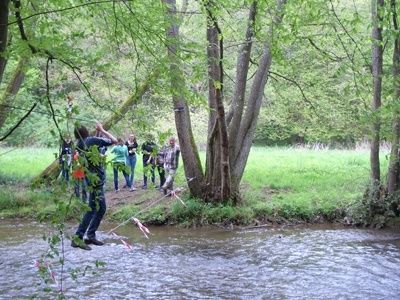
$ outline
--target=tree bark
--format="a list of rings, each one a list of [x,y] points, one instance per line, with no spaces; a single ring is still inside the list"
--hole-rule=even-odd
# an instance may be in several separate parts
[[[242,120],[245,102],[245,96],[249,66],[252,47],[252,41],[254,34],[254,26],[257,9],[257,2],[254,1],[251,6],[249,13],[247,29],[246,31],[245,44],[240,48],[236,68],[236,82],[234,96],[229,112],[227,116],[227,120],[229,127],[229,154],[231,161],[236,163],[231,163],[231,179],[233,182],[233,190],[235,194],[239,194],[239,184],[240,180],[235,173],[234,167],[238,163],[235,159],[235,145],[238,137],[240,126]]]
[[[181,152],[186,178],[191,196],[202,198],[204,192],[203,187],[204,181],[204,177],[198,150],[193,135],[189,109],[184,94],[186,83],[180,61],[179,36],[179,21],[176,16],[176,0],[163,0],[167,7],[167,26],[166,30],[167,42],[167,49],[168,53],[171,84],[175,121]]]
[[[7,46],[8,38],[8,23],[9,7],[8,9],[9,0],[0,0],[0,84],[1,84],[6,65],[7,61],[7,59],[4,52],[5,52]]]
[[[248,22],[245,39],[245,43],[240,47],[236,67],[236,82],[234,94],[233,98],[227,118],[227,123],[229,126],[229,130],[230,146],[233,150],[233,144],[236,139],[240,125],[241,118],[243,113],[248,72],[249,68],[250,58],[252,47],[252,41],[254,34],[254,26],[257,9],[257,3],[258,2],[254,1],[251,6],[249,13]]]
[[[223,71],[222,62],[223,38],[217,22],[212,13],[213,5],[212,1],[207,1],[206,5],[207,15],[207,37],[208,45],[207,49],[208,65],[209,87],[209,106],[211,113],[209,127],[209,141],[207,151],[207,167],[206,175],[208,186],[208,194],[213,200],[220,201],[231,199],[231,182],[230,173],[229,150],[228,132],[225,117],[225,111],[223,101]]]
[[[372,113],[377,114],[381,106],[382,76],[382,59],[383,55],[382,38],[382,12],[384,5],[384,0],[372,0],[371,10],[373,27],[372,30],[372,64],[373,86],[372,108]],[[372,197],[376,199],[379,198],[380,180],[380,162],[379,158],[380,138],[380,119],[378,115],[374,119],[372,126],[372,135],[370,156],[372,193]]]
[[[393,97],[394,107],[392,125],[392,142],[390,160],[389,164],[388,173],[387,192],[389,196],[393,195],[399,188],[399,161],[400,125],[400,117],[399,119],[400,111],[399,105],[400,93],[400,39],[397,34],[394,43],[392,63],[392,73],[394,85],[393,90]],[[393,28],[396,33],[398,32],[399,28],[397,20],[396,4],[396,0],[391,0],[391,7],[393,24]]]
[[[249,97],[247,108],[241,124],[237,138],[235,142],[234,153],[232,160],[236,162],[232,171],[232,175],[237,185],[238,185],[241,180],[251,147],[253,138],[262,101],[263,93],[267,80],[272,60],[269,44],[267,41],[264,46],[263,54],[259,64],[259,66],[254,79]]]
[[[7,86],[2,97],[0,101],[0,129],[2,129],[7,119],[10,109],[10,107],[14,99],[20,88],[25,76],[24,69],[27,63],[27,59],[21,58],[18,63],[11,80]]]

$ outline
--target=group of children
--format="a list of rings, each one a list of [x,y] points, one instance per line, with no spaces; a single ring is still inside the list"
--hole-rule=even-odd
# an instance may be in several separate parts
[[[137,156],[142,151],[143,167],[143,189],[147,189],[148,175],[155,187],[155,170],[156,166],[160,177],[160,183],[159,188],[168,196],[172,193],[174,179],[178,166],[180,149],[174,137],[170,137],[167,144],[159,148],[153,140],[152,134],[147,136],[147,140],[138,150],[138,144],[134,135],[130,134],[126,142],[116,138],[103,128],[101,124],[96,123],[96,136],[91,136],[86,127],[82,126],[75,128],[74,133],[77,143],[75,148],[70,137],[66,136],[61,145],[60,154],[61,174],[66,181],[70,180],[71,168],[76,197],[80,197],[82,190],[82,198],[88,201],[89,211],[85,212],[77,230],[72,239],[71,246],[87,250],[91,250],[90,244],[100,246],[105,243],[97,239],[96,232],[105,213],[106,209],[104,186],[106,180],[104,163],[107,147],[113,146],[110,152],[114,154],[112,161],[115,191],[118,192],[118,172],[122,172],[125,179],[125,186],[131,191],[135,191],[134,178]],[[87,190],[90,194],[87,200]]]
[[[119,172],[123,174],[125,182],[122,188],[126,188],[132,191],[137,190],[135,186],[135,170],[138,156],[140,151],[142,152],[143,172],[143,182],[142,189],[147,189],[149,176],[153,186],[160,189],[166,196],[173,188],[173,182],[178,166],[180,149],[174,137],[170,137],[167,144],[159,148],[153,140],[153,136],[149,134],[146,141],[142,145],[140,150],[138,148],[138,144],[134,134],[130,134],[126,142],[121,138],[117,139],[118,143],[112,147],[111,152],[113,156],[111,161],[113,170],[113,179],[115,192],[120,191],[119,186]],[[61,145],[59,158],[61,169],[61,175],[64,180],[69,182],[72,168],[72,176],[74,180],[74,188],[76,197],[87,200],[87,182],[85,175],[84,168],[79,166],[79,149],[75,148],[70,136],[66,136]],[[106,147],[99,147],[99,151],[100,155],[105,156],[107,149]],[[155,182],[155,172],[156,168],[159,176],[159,187]]]

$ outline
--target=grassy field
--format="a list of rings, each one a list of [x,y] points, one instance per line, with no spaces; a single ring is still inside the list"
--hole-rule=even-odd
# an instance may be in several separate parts
[[[369,174],[369,150],[362,151],[346,150],[317,150],[285,148],[253,148],[249,158],[247,167],[242,181],[248,184],[249,188],[245,190],[244,194],[247,201],[255,201],[265,199],[269,195],[265,209],[268,213],[278,213],[285,218],[298,217],[309,219],[319,215],[323,215],[329,218],[347,209],[360,200],[366,188]]]
[[[0,148],[0,182],[27,182],[49,165],[55,158],[58,151],[57,149],[43,148]]]
[[[176,222],[190,222],[190,218],[200,218],[208,223],[219,222],[226,220],[232,220],[238,223],[250,223],[256,219],[262,220],[282,218],[314,221],[322,217],[326,220],[331,220],[342,217],[361,201],[362,195],[367,185],[369,173],[369,150],[362,151],[346,150],[313,150],[297,148],[270,148],[254,147],[251,152],[242,182],[243,204],[239,207],[234,208],[228,205],[222,206],[211,206],[192,199],[187,199],[189,208],[177,207],[172,207],[172,219]],[[19,191],[16,195],[13,191],[16,186],[22,186],[28,184],[30,179],[36,175],[54,159],[54,149],[46,149],[28,148],[15,150],[8,148],[0,148],[0,181],[2,185],[0,196],[0,209],[7,209],[13,202],[13,197],[24,203],[23,194],[38,198],[32,191]],[[178,185],[183,184],[184,175],[181,165],[177,181]],[[142,179],[141,160],[137,164],[136,178]],[[107,170],[109,175],[109,189],[111,184],[111,170]],[[383,164],[387,163],[383,157]]]

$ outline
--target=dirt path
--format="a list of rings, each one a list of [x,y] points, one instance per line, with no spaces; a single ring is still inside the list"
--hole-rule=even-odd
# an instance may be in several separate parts
[[[117,192],[114,191],[113,183],[107,182],[106,187],[106,193],[105,193],[107,204],[107,209],[110,214],[119,208],[119,207],[132,204],[136,205],[141,208],[154,205],[158,204],[162,204],[169,207],[172,202],[176,201],[176,197],[165,197],[163,193],[158,189],[150,185],[147,189],[141,189],[142,183],[141,181],[137,181],[135,184],[136,191],[131,191],[127,188],[122,188]],[[124,186],[122,182],[120,182],[120,186]]]

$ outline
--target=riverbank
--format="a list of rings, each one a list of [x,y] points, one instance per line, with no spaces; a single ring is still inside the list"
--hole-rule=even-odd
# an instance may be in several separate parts
[[[350,150],[313,150],[301,148],[253,148],[251,152],[241,185],[242,203],[238,206],[204,203],[197,199],[190,199],[184,190],[176,197],[164,197],[157,189],[151,188],[144,190],[140,189],[142,175],[140,161],[137,166],[136,179],[137,191],[131,192],[124,191],[116,194],[113,189],[110,176],[106,188],[108,207],[106,218],[118,222],[137,214],[140,219],[149,224],[179,224],[187,226],[194,226],[212,224],[219,224],[223,226],[240,225],[251,225],[286,222],[339,222],[349,224],[361,223],[365,217],[365,204],[362,197],[367,185],[369,173],[369,152]],[[0,195],[0,217],[24,217],[45,219],[51,218],[52,212],[58,209],[58,204],[68,202],[73,188],[63,189],[59,186],[37,190],[31,190],[27,187],[30,179],[43,169],[54,157],[54,149],[41,149],[33,151],[29,149],[21,149],[4,154],[8,149],[2,148],[0,152],[0,182],[2,183]],[[182,166],[180,166],[175,186],[185,189],[185,184]],[[71,210],[75,216],[81,202],[77,199],[71,198]],[[113,172],[108,170],[109,177]]]

